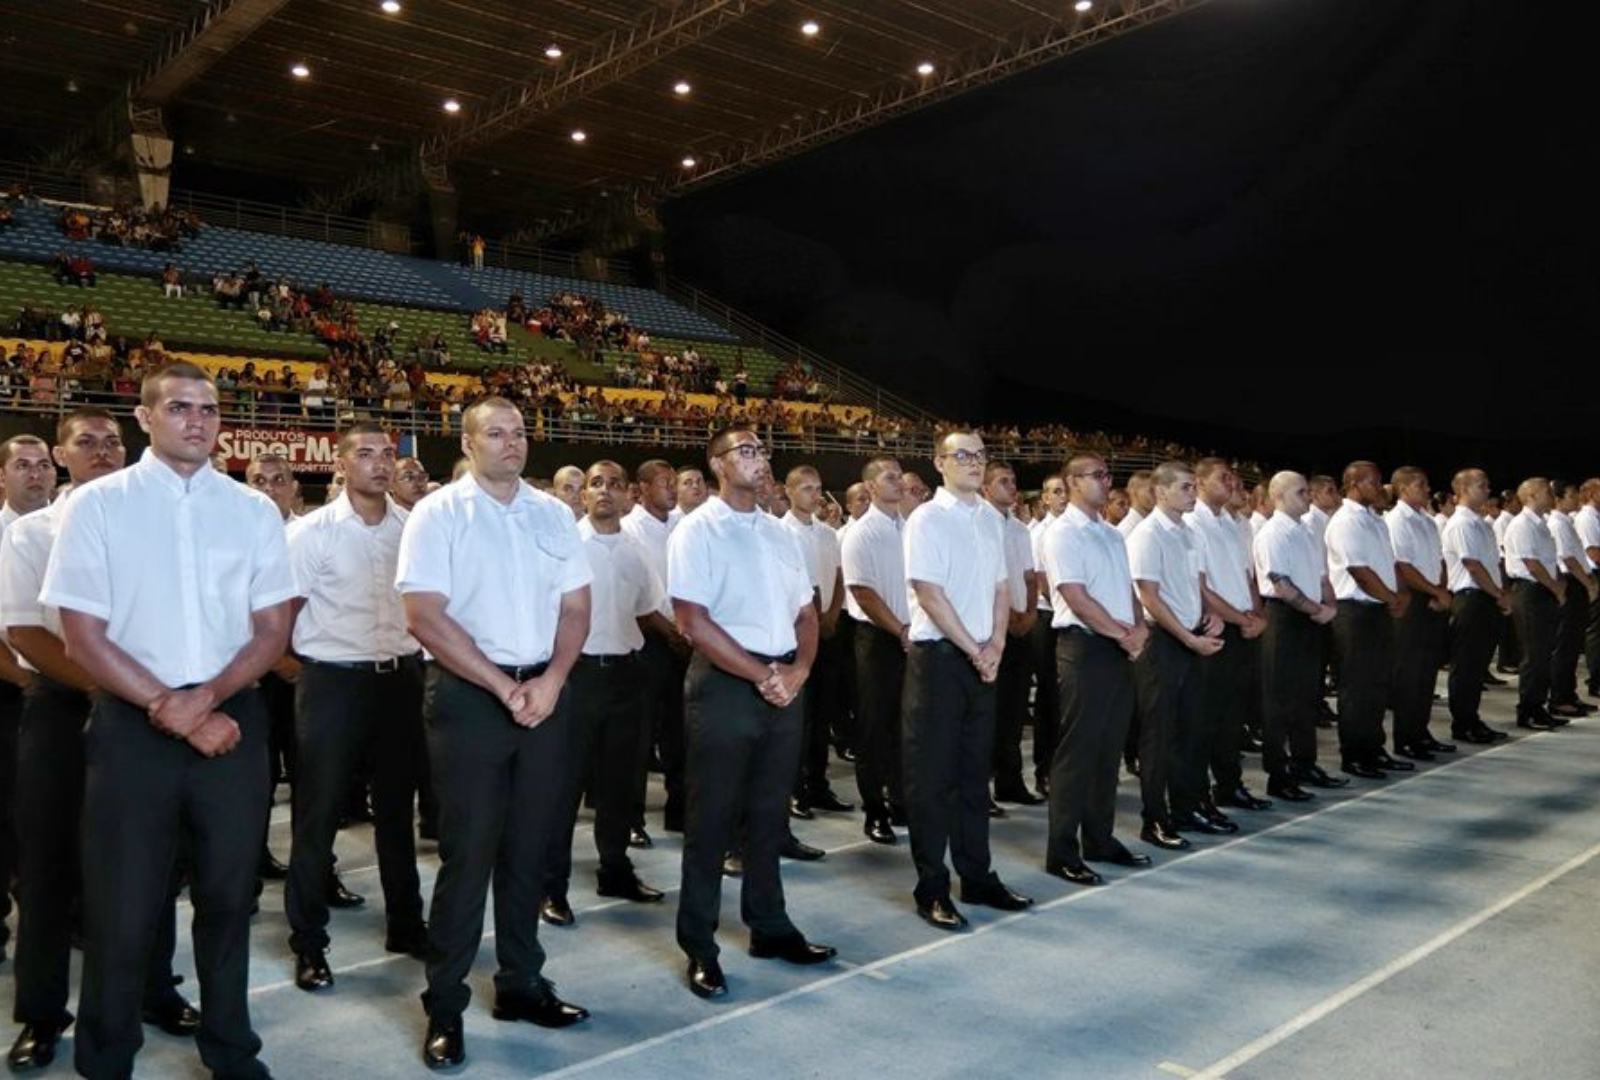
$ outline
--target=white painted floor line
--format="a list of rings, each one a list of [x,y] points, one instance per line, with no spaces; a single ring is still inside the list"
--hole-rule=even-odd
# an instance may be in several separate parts
[[[1180,1064],[1170,1062],[1163,1062],[1157,1065],[1158,1070],[1175,1076],[1188,1078],[1196,1075],[1196,1071]]]
[[[1510,739],[1473,754],[1460,756],[1453,760],[1333,804],[1324,805],[1268,827],[1131,874],[1110,879],[1105,886],[1081,888],[1023,911],[972,926],[967,932],[943,936],[919,946],[832,974],[773,996],[714,1014],[702,1020],[544,1074],[548,1077],[565,1077],[585,1073],[698,1033],[739,1020],[809,994],[816,993],[861,976],[871,977],[885,968],[967,942],[1040,912],[1104,895],[1117,888],[1295,826],[1394,789],[1413,780],[1422,779],[1523,743],[1523,739]]]
[[[1531,896],[1600,855],[1600,844],[1596,844],[1469,917],[1453,925],[1423,944],[1405,953],[1230,1054],[1193,1075],[1198,1080],[1217,1080],[1282,1043],[1321,1019],[1469,933],[1485,922]]]

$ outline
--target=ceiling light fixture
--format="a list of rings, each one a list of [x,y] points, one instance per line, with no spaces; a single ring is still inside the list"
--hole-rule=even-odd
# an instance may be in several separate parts
[[[917,66],[917,73],[921,76],[931,76],[935,70],[935,66],[930,62],[924,61]]]
[[[692,89],[691,84],[684,80],[679,80],[673,87],[674,93],[680,96],[688,95]]]
[[[444,100],[442,107],[447,113],[454,114],[459,113],[462,107],[459,101],[453,98]]]
[[[380,6],[383,11],[388,14],[397,14],[401,11],[402,7],[399,0],[382,0]]]
[[[681,162],[682,167],[686,169],[691,169],[695,167],[697,163],[695,158],[692,156],[685,156]]]
[[[311,73],[309,68],[304,62],[296,62],[291,68],[291,73],[294,77],[302,79],[308,78]]]
[[[802,23],[800,28],[803,35],[810,37],[816,36],[820,31],[820,25],[814,20],[809,19]]]
[[[586,132],[581,129],[576,129],[571,132],[570,137],[573,142],[582,143],[586,141],[587,137]]]
[[[1076,0],[1073,6],[1075,11],[1082,13],[1089,11],[1093,7],[1092,0]]]
[[[553,42],[545,48],[544,55],[551,60],[558,59],[563,55],[563,51],[558,44]]]

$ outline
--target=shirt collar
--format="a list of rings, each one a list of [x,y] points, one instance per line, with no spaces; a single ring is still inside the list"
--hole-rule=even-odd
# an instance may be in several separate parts
[[[152,447],[146,447],[139,461],[135,467],[178,496],[200,491],[222,477],[208,463],[186,479],[180,475],[157,456]]]
[[[1181,518],[1173,518],[1159,509],[1154,510],[1140,521],[1141,526],[1144,520],[1155,520],[1160,527],[1170,531],[1180,531],[1184,529],[1184,524]]]
[[[970,504],[964,502],[946,487],[942,485],[936,489],[932,502],[945,508],[958,510],[970,516],[975,516],[980,512],[982,500],[975,495]]]
[[[1534,522],[1542,524],[1543,520],[1542,516],[1535,512],[1532,506],[1525,506],[1517,516],[1530,519]]]
[[[501,508],[508,510],[537,502],[536,494],[530,486],[519,479],[517,483],[516,491],[510,503],[502,503],[481,487],[473,473],[469,470],[455,483],[463,486],[463,494],[469,498],[477,498]]]
[[[1069,503],[1059,517],[1066,520],[1068,524],[1079,527],[1091,524],[1091,518],[1074,504]],[[1103,518],[1097,518],[1092,524],[1105,524]]]

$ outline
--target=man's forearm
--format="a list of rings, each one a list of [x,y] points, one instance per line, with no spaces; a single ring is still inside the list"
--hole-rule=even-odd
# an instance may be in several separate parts
[[[913,580],[911,584],[920,605],[944,637],[969,657],[977,655],[981,648],[967,630],[941,587],[935,583]]]
[[[64,643],[53,633],[41,626],[30,625],[8,627],[8,636],[13,646],[34,668],[49,679],[85,693],[91,692],[95,687],[94,681],[81,666],[68,659]]]

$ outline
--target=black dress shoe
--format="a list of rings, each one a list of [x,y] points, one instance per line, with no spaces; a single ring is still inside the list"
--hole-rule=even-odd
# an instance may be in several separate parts
[[[1488,745],[1498,741],[1493,731],[1484,726],[1469,728],[1458,728],[1452,729],[1452,737],[1461,742],[1477,745]]]
[[[724,856],[722,864],[722,874],[727,877],[739,878],[743,876],[744,866],[741,854],[730,852]]]
[[[820,811],[840,813],[850,812],[855,809],[854,804],[842,800],[829,788],[825,787],[819,790],[812,791],[809,798],[809,802],[813,811]]]
[[[8,1054],[7,1063],[12,1071],[19,1072],[41,1069],[52,1063],[55,1057],[56,1048],[65,1029],[71,1025],[73,1018],[69,1012],[61,1023],[53,1025],[25,1025],[14,1042]]]
[[[572,926],[575,922],[575,916],[566,897],[547,896],[541,903],[540,910],[540,916],[541,920],[553,926]]]
[[[425,922],[419,929],[401,932],[390,931],[386,934],[385,946],[386,952],[407,955],[419,960],[426,960],[428,945],[427,927]]]
[[[822,860],[826,855],[826,850],[803,843],[791,835],[783,844],[779,850],[780,857],[792,860],[810,862]]]
[[[792,964],[806,966],[825,962],[837,956],[837,951],[834,947],[810,943],[802,935],[797,934],[779,939],[757,939],[753,937],[748,952],[752,957],[766,959],[778,959]]]
[[[1241,751],[1245,753],[1258,754],[1262,752],[1264,743],[1258,734],[1247,733],[1241,741]]]
[[[887,817],[869,817],[865,820],[864,833],[867,838],[875,843],[886,845],[895,845],[899,841]]]
[[[1239,825],[1221,811],[1215,803],[1208,799],[1202,798],[1199,805],[1198,812],[1214,826],[1226,834],[1236,834],[1239,830]]]
[[[1021,911],[1033,905],[1033,899],[1013,891],[997,878],[997,876],[986,882],[971,884],[964,881],[961,885],[961,898],[964,903],[990,907],[1003,911]]]
[[[438,1070],[462,1065],[465,1060],[463,1026],[459,1016],[447,1021],[436,1021],[430,1018],[424,1040],[422,1051],[423,1062],[431,1069]]]
[[[954,931],[965,928],[968,924],[966,919],[948,898],[939,898],[927,903],[917,902],[917,915],[931,926],[939,930]]]
[[[185,1038],[194,1036],[201,1026],[202,1018],[200,1011],[181,995],[174,992],[154,1004],[145,1006],[142,1011],[142,1022],[156,1027],[170,1036]]]
[[[1140,840],[1166,850],[1185,850],[1192,846],[1189,840],[1180,836],[1164,822],[1157,821],[1146,823],[1140,831]]]
[[[1346,786],[1350,783],[1347,778],[1331,776],[1319,766],[1314,764],[1295,768],[1293,780],[1300,785],[1308,785],[1321,788],[1337,788]]]
[[[798,797],[791,796],[789,803],[789,815],[793,818],[804,820],[812,820],[815,816],[806,801]]]
[[[1492,728],[1480,721],[1478,726],[1481,734],[1487,737],[1489,743],[1496,743],[1510,738],[1509,733],[1498,729]]]
[[[1115,846],[1104,853],[1085,853],[1085,860],[1091,862],[1100,862],[1132,868],[1148,867],[1153,862],[1149,856],[1132,852],[1118,841],[1114,841]]]
[[[1311,793],[1306,791],[1292,780],[1268,779],[1267,792],[1276,799],[1280,799],[1289,802],[1304,802],[1312,800],[1315,796]]]
[[[653,841],[643,826],[634,826],[629,830],[628,847],[638,849],[648,849],[653,848]]]
[[[288,867],[274,857],[270,850],[263,848],[258,863],[258,877],[264,880],[282,881],[288,878]]]
[[[836,755],[841,761],[848,762],[855,762],[857,759],[857,753],[853,748],[842,746],[836,748]]]
[[[996,800],[990,798],[988,803],[987,814],[990,819],[999,819],[1007,817],[1007,812],[1000,806]]]
[[[999,802],[1028,806],[1041,805],[1047,801],[1044,796],[1031,792],[1025,786],[1015,789],[1008,789],[996,792],[995,797]]]
[[[1045,871],[1049,874],[1080,886],[1095,886],[1103,884],[1104,879],[1100,874],[1082,863],[1057,865],[1046,864]]]
[[[705,960],[689,959],[687,969],[687,984],[692,993],[704,1000],[727,996],[728,990],[724,975],[716,959]]]
[[[1434,754],[1453,753],[1458,749],[1454,744],[1447,743],[1434,739],[1430,736],[1426,740],[1413,744],[1414,748],[1419,747],[1423,748]]]
[[[1413,761],[1433,761],[1437,759],[1425,741],[1411,744],[1396,744],[1395,753],[1398,757]]]
[[[1395,771],[1404,772],[1414,771],[1415,767],[1414,763],[1397,759],[1380,748],[1372,756],[1371,763],[1384,770],[1391,772]]]
[[[345,909],[361,908],[366,902],[364,896],[355,893],[347,888],[337,874],[333,874],[328,889],[327,901],[330,908]]]
[[[296,954],[294,982],[297,987],[309,993],[330,988],[334,985],[334,977],[328,964],[324,950],[316,949]]]
[[[590,1015],[587,1009],[562,1001],[549,989],[538,995],[512,994],[497,995],[491,1013],[494,1019],[501,1021],[523,1021],[547,1028],[564,1028],[587,1019]]]
[[[1175,813],[1164,822],[1154,823],[1164,827],[1167,832],[1174,835],[1183,832],[1196,832],[1209,835],[1219,835],[1237,831],[1237,825],[1230,830],[1213,822],[1201,812],[1192,811],[1184,813]],[[1168,846],[1145,837],[1141,833],[1141,838],[1161,846]]]
[[[1519,715],[1516,721],[1516,726],[1527,730],[1544,731],[1552,730],[1557,726],[1548,715],[1541,710],[1530,712]]]
[[[1485,674],[1484,683],[1485,687],[1502,687],[1508,685],[1508,681],[1497,677],[1491,673]]]
[[[597,887],[597,895],[604,897],[620,898],[637,903],[653,903],[662,901],[665,896],[664,892],[644,884],[636,877],[630,878],[612,881],[601,881]]]
[[[1341,771],[1353,776],[1366,779],[1381,780],[1388,778],[1388,774],[1382,769],[1370,761],[1354,759],[1345,759],[1341,765]]]
[[[1232,793],[1217,792],[1216,801],[1220,805],[1240,809],[1256,811],[1271,809],[1272,801],[1254,796],[1242,783]]]
[[[1571,723],[1573,717],[1547,709],[1543,711],[1543,718],[1554,727],[1564,727]]]
[[[1135,758],[1124,758],[1124,768],[1127,773],[1132,776],[1137,777],[1141,776],[1139,760]]]

